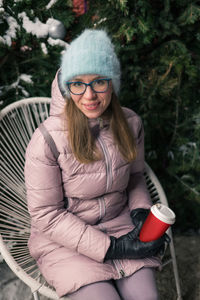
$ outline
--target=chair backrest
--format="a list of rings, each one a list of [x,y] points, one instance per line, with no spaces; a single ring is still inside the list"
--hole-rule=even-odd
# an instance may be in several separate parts
[[[0,250],[3,257],[13,272],[33,290],[40,290],[41,294],[52,299],[59,299],[53,288],[48,285],[38,269],[34,259],[30,256],[27,244],[30,231],[30,218],[27,210],[26,195],[24,179],[24,173],[25,151],[33,133],[40,123],[44,121],[49,116],[49,108],[50,98],[37,97],[25,99],[18,101],[8,106],[0,112],[0,158],[1,156],[0,166]]]
[[[4,259],[15,274],[23,281],[34,291],[38,290],[43,295],[51,299],[59,299],[53,288],[48,285],[39,270],[34,260],[30,255],[27,245],[30,229],[30,219],[27,208],[25,187],[24,180],[24,170],[25,154],[26,148],[34,131],[47,117],[49,113],[49,108],[50,98],[45,98],[40,97],[21,100],[10,105],[0,112],[0,153],[1,157],[0,168],[0,195],[1,199],[0,210],[0,250]],[[145,175],[147,186],[153,202],[161,202],[167,205],[167,200],[164,192],[156,176],[146,163],[146,170]]]

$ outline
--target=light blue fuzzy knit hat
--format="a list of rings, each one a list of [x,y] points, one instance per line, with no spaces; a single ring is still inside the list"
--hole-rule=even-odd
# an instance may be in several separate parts
[[[62,57],[61,68],[61,85],[64,90],[67,90],[66,82],[70,80],[74,77],[80,75],[92,74],[96,74],[107,77],[112,79],[113,88],[116,94],[118,94],[120,89],[120,64],[115,52],[114,47],[110,39],[107,34],[104,30],[94,30],[86,29],[83,33],[72,42]]]

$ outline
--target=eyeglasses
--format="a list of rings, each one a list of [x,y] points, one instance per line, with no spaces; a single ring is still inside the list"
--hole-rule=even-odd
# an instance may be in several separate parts
[[[84,94],[88,86],[90,86],[93,92],[98,93],[104,93],[108,90],[109,84],[109,83],[111,79],[107,78],[102,78],[104,79],[98,79],[94,80],[89,83],[88,84],[80,81],[66,82],[67,85],[70,92],[75,95],[80,95]]]

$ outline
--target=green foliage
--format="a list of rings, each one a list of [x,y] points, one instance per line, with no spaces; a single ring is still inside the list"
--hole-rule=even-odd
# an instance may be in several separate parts
[[[46,8],[49,2],[44,0],[37,2],[37,6],[33,0],[17,1],[5,0],[0,11],[2,21],[0,24],[0,34],[5,40],[0,39],[0,72],[1,82],[0,93],[1,99],[0,106],[1,110],[5,106],[12,102],[23,98],[35,96],[50,96],[52,79],[53,79],[60,63],[60,57],[63,46],[55,46],[48,42],[48,34],[45,34],[45,28],[43,28],[49,18],[53,18],[62,22],[65,26],[67,31],[66,40],[70,37],[70,29],[74,21],[74,15],[71,8],[71,2],[59,0],[49,9]],[[37,31],[39,35],[27,31],[23,23],[23,14],[27,16],[28,20],[34,23],[41,22]],[[7,29],[12,32],[10,41],[7,34]],[[30,81],[24,76],[22,74],[30,75]],[[7,41],[5,38],[7,35]]]
[[[105,28],[112,37],[122,64],[122,76],[121,103],[133,109],[142,117],[145,129],[146,153],[146,159],[153,168],[164,186],[171,206],[175,209],[178,219],[177,226],[185,230],[188,227],[200,228],[200,184],[198,177],[200,170],[200,90],[199,86],[200,64],[200,21],[200,6],[199,1],[160,1],[139,0],[127,1],[112,1],[98,0],[91,4],[90,14],[96,17],[92,25],[96,28]],[[183,226],[180,219],[191,220]],[[87,26],[92,27],[91,19]],[[188,212],[193,215],[188,218]],[[193,217],[196,218],[192,225]]]
[[[0,38],[1,94],[1,109],[9,103],[24,97],[37,96],[50,96],[50,90],[51,82],[59,65],[61,52],[63,47],[53,46],[47,42],[48,37],[38,37],[24,30],[21,13],[25,12],[29,19],[35,22],[36,18],[45,24],[48,19],[52,17],[59,20],[65,25],[67,32],[65,41],[69,41],[82,31],[85,27],[106,29],[112,38],[122,65],[122,72],[121,103],[135,110],[142,118],[145,127],[146,159],[155,171],[164,187],[170,204],[177,214],[177,227],[185,230],[190,227],[198,229],[200,225],[200,183],[198,179],[200,172],[200,91],[199,85],[200,63],[200,1],[186,0],[130,0],[101,0],[89,1],[89,9],[87,13],[79,17],[75,17],[72,11],[72,1],[65,1],[59,0],[49,9],[45,8],[49,1],[41,0],[36,6],[33,0],[16,1],[4,0],[3,11],[0,9],[2,20],[0,24],[0,35],[4,36],[9,28],[8,17],[13,17],[16,21],[16,36],[12,38],[10,45],[2,42]],[[22,74],[31,75],[32,84],[24,80]],[[42,46],[46,45],[47,55],[42,50]]]

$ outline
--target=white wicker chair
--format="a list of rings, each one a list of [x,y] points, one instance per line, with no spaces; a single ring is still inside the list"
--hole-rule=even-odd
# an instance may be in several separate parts
[[[50,299],[59,299],[54,289],[49,286],[41,274],[34,260],[30,255],[27,245],[30,229],[30,218],[27,210],[25,186],[24,181],[24,164],[26,147],[34,131],[48,116],[49,108],[50,98],[36,97],[38,98],[30,98],[21,100],[10,105],[3,109],[0,113],[0,153],[1,157],[0,168],[0,197],[1,201],[0,206],[0,251],[4,259],[13,272],[26,284],[30,287],[35,300],[39,300],[39,294],[43,295]],[[160,183],[156,176],[149,166],[146,163],[146,169],[145,176],[148,188],[153,202],[161,202],[166,205],[168,205],[167,199]],[[181,300],[181,292],[177,265],[171,229],[168,232],[171,237],[170,250],[170,259],[165,262],[164,265],[172,262],[177,292],[177,299]],[[66,297],[61,299],[70,299]]]

